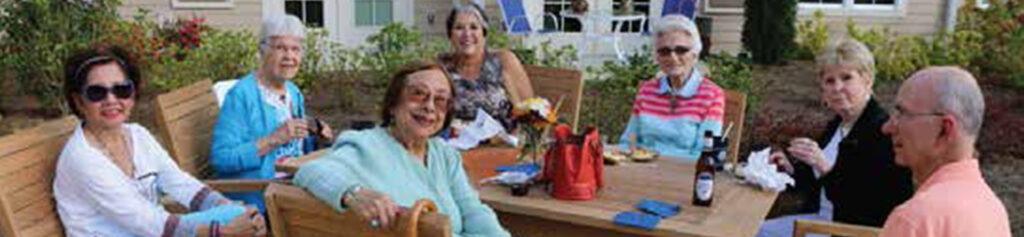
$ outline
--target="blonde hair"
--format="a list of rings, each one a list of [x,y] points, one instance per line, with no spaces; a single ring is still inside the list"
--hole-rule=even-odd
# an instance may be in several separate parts
[[[847,38],[841,38],[831,42],[816,56],[816,62],[818,66],[846,64],[855,66],[858,71],[866,75],[871,82],[874,82],[875,72],[875,61],[873,55],[866,45],[856,40]]]

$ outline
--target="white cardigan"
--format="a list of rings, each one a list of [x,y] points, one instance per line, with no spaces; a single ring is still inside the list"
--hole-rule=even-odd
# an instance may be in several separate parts
[[[175,201],[194,210],[203,210],[213,206],[216,201],[223,198],[220,194],[213,192],[195,178],[181,170],[162,147],[145,128],[135,124],[124,124],[123,128],[132,151],[131,158],[136,168],[131,178],[127,176],[99,150],[93,147],[86,141],[82,124],[78,126],[65,145],[57,163],[53,188],[59,214],[68,236],[169,236],[194,235],[197,223],[181,219],[168,213],[159,203],[160,193],[165,194]]]

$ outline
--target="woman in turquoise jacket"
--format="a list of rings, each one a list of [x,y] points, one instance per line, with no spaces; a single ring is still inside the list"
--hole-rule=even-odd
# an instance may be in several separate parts
[[[386,227],[394,224],[400,206],[411,206],[417,199],[426,198],[436,203],[440,212],[450,217],[451,228],[455,236],[509,236],[508,232],[500,226],[494,211],[481,202],[476,192],[471,186],[463,169],[460,153],[434,136],[450,123],[453,93],[451,82],[439,64],[418,63],[409,66],[395,75],[387,91],[382,114],[382,126],[372,129],[342,133],[329,152],[322,157],[301,166],[294,179],[295,184],[304,187],[320,199],[340,211],[354,211],[365,219],[368,225],[376,227]]]
[[[263,25],[260,42],[261,64],[258,69],[240,79],[227,94],[214,127],[210,156],[210,161],[215,173],[215,178],[231,178],[265,179],[274,178],[274,164],[289,158],[303,155],[312,150],[318,136],[312,135],[306,121],[303,96],[297,86],[288,79],[295,76],[301,63],[302,47],[304,28],[300,20],[292,15],[287,17],[269,18]],[[265,210],[261,191],[240,193],[226,193],[228,197],[258,206],[261,211]],[[332,136],[330,128],[320,122],[319,137],[329,140]]]

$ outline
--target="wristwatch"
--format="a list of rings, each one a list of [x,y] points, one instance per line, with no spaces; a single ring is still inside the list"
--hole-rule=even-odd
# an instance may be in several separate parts
[[[361,185],[357,184],[355,184],[344,191],[341,200],[341,207],[345,208],[347,206],[345,202],[346,199],[355,199],[355,195],[362,189]]]

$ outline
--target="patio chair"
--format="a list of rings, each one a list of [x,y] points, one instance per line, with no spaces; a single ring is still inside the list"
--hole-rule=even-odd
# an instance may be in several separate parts
[[[503,19],[503,26],[506,32],[511,35],[527,35],[535,33],[545,33],[554,32],[559,29],[558,19],[554,14],[546,13],[535,18],[531,18],[526,11],[522,0],[497,0]],[[531,27],[531,21],[540,22],[539,25],[544,26],[543,21],[546,19],[550,19],[554,24],[554,29],[539,29],[543,27]]]
[[[880,228],[832,222],[819,221],[813,220],[804,220],[798,219],[794,221],[794,228],[793,237],[803,237],[809,234],[823,234],[837,236],[862,237],[874,237],[879,235],[882,230]]]
[[[157,129],[156,134],[164,147],[182,170],[201,180],[213,189],[223,192],[237,192],[263,190],[272,180],[254,179],[232,179],[206,180],[212,177],[212,168],[209,163],[208,157],[213,127],[219,113],[219,106],[212,89],[213,83],[209,80],[203,80],[187,86],[157,96],[154,102]]]
[[[668,15],[677,14],[685,15],[691,19],[695,19],[696,13],[697,0],[665,0],[662,10],[661,16],[663,17]]]
[[[436,212],[436,207],[433,202],[426,199],[419,200],[410,209],[399,214],[396,227],[391,229],[381,229],[370,227],[364,219],[353,212],[338,212],[328,205],[310,194],[300,187],[275,183],[269,186],[265,193],[268,215],[273,236],[281,237],[292,236],[362,236],[375,237],[379,236],[426,237],[444,237],[451,236],[450,219],[446,216]]]
[[[584,83],[581,71],[568,69],[543,67],[531,65],[525,65],[525,71],[530,79],[533,90],[537,96],[547,99],[555,104],[559,99],[563,99],[562,104],[558,112],[560,117],[566,121],[576,131],[578,124],[580,107],[582,101],[583,85]]]
[[[71,115],[63,118],[46,122],[36,127],[25,130],[0,138],[0,236],[12,237],[31,236],[64,236],[63,227],[57,214],[55,200],[53,196],[52,183],[54,178],[57,159],[67,139],[77,126],[79,120]]]
[[[745,117],[746,103],[746,94],[738,91],[728,90],[724,90],[726,103],[723,119],[723,129],[727,129],[730,125],[732,126],[727,135],[729,139],[728,142],[726,156],[728,161],[737,164],[739,157],[739,149],[741,144],[744,121]]]

